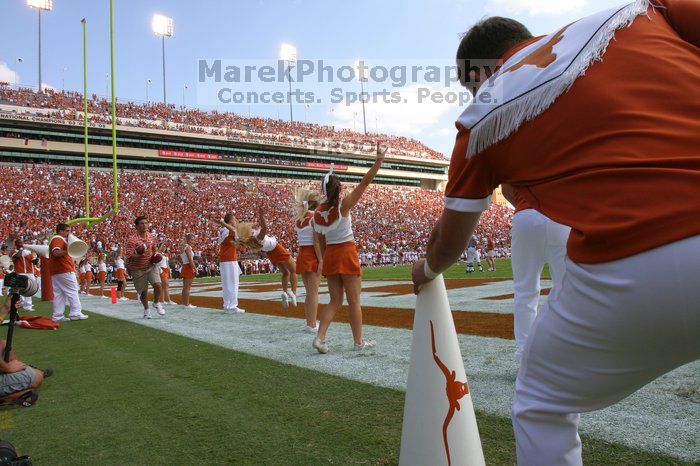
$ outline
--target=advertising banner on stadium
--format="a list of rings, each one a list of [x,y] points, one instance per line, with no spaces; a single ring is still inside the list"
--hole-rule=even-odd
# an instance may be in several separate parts
[[[304,163],[306,167],[326,170],[330,169],[330,163],[314,162],[308,162],[308,161]],[[346,165],[334,164],[334,171],[348,171],[348,166]]]
[[[164,150],[158,150],[158,155],[162,157],[181,158],[193,159],[210,160],[217,160],[221,158],[218,154],[210,153],[203,153],[182,151]]]

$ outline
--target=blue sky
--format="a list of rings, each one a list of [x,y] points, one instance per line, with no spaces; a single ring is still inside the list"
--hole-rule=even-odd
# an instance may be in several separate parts
[[[122,100],[146,101],[147,78],[153,80],[148,92],[150,100],[162,100],[161,43],[151,31],[151,16],[158,13],[174,18],[174,36],[166,39],[167,83],[168,101],[181,106],[185,84],[185,101],[188,106],[197,105],[197,60],[204,58],[220,58],[239,62],[276,60],[281,42],[288,42],[297,46],[299,58],[320,59],[349,64],[360,56],[370,64],[394,61],[404,63],[439,62],[451,63],[461,33],[481,18],[492,15],[510,16],[520,20],[536,35],[548,33],[569,22],[587,14],[623,3],[609,0],[403,0],[356,0],[351,2],[332,0],[198,0],[115,0],[116,75],[116,95]],[[43,82],[61,90],[65,76],[65,90],[82,90],[82,42],[81,17],[88,20],[89,92],[104,95],[109,67],[108,0],[55,0],[53,11],[42,14],[42,56]],[[370,105],[366,107],[368,129],[414,137],[449,156],[454,137],[453,122],[463,109],[457,104]],[[0,81],[13,81],[16,72],[20,85],[37,86],[37,12],[26,7],[26,0],[3,0],[0,4],[0,26],[4,34],[0,46]],[[326,102],[313,105],[295,105],[295,120],[362,129],[361,107]],[[270,104],[221,108],[247,114],[285,119],[289,117],[288,105]],[[272,90],[286,92],[286,83],[275,83]],[[359,90],[355,82],[342,85],[353,92]],[[368,83],[368,91],[376,87]]]

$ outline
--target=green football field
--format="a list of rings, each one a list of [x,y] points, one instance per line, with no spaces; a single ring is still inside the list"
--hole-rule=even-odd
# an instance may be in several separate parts
[[[45,381],[38,404],[30,409],[12,408],[0,409],[0,438],[10,440],[22,454],[29,454],[38,465],[211,464],[397,464],[399,453],[404,393],[275,362],[136,324],[91,313],[87,321],[65,323],[57,331],[17,329],[14,347],[20,359],[38,367],[54,367],[55,375]],[[584,438],[584,457],[587,464],[685,464],[678,460],[594,439]],[[514,464],[514,442],[509,419],[476,413],[487,464]],[[394,267],[370,271],[387,279],[408,270]],[[37,305],[39,314],[50,315],[48,304]],[[461,267],[449,273],[463,276]]]
[[[462,263],[456,264],[449,268],[443,275],[447,278],[512,278],[512,271],[510,259],[498,259],[496,262],[496,271],[492,272],[486,271],[487,267],[486,262],[481,262],[484,268],[484,272],[477,271],[470,274],[465,273],[466,264]],[[395,267],[389,266],[367,268],[363,269],[363,278],[369,280],[408,280],[411,276],[411,265],[400,265]],[[242,281],[276,281],[280,280],[280,274],[263,274],[257,275],[240,276]],[[202,278],[195,280],[204,282],[211,281],[219,281],[218,277]],[[549,278],[548,266],[544,265],[542,277]]]

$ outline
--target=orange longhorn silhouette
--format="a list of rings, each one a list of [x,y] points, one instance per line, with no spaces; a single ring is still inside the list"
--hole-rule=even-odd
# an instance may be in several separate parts
[[[459,400],[470,392],[467,382],[460,382],[456,380],[456,373],[454,370],[450,371],[437,355],[435,340],[434,330],[432,321],[430,321],[431,336],[433,357],[436,363],[441,370],[446,380],[446,393],[449,403],[449,407],[443,425],[443,439],[448,462],[448,466],[452,464],[447,435],[447,430],[456,410],[460,410],[460,405]]]
[[[545,68],[555,61],[557,56],[553,51],[553,46],[561,41],[564,32],[571,24],[565,26],[554,34],[547,42],[525,57],[513,66],[507,69],[504,73],[513,72],[526,65],[533,65],[539,68]]]

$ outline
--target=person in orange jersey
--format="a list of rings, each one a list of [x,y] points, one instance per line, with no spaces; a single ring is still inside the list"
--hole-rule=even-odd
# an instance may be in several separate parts
[[[318,334],[314,339],[312,345],[319,353],[326,353],[330,350],[326,340],[327,331],[337,311],[342,305],[345,293],[350,310],[349,314],[355,350],[362,350],[376,346],[376,342],[372,340],[364,340],[362,333],[362,313],[360,301],[361,287],[361,268],[352,228],[351,211],[359,201],[366,189],[371,183],[382,165],[387,149],[382,149],[377,142],[375,162],[355,188],[341,200],[342,186],[339,178],[332,173],[333,164],[328,174],[323,177],[322,190],[325,199],[315,211],[313,219],[314,230],[319,233],[321,250],[323,254],[323,264],[322,273],[327,279],[331,302],[325,306],[321,313]]]
[[[319,206],[320,194],[300,188],[296,192],[297,208],[297,213],[295,221],[295,227],[299,249],[296,261],[296,273],[301,274],[305,290],[304,309],[306,321],[304,331],[308,333],[314,333],[318,331],[317,321],[318,293],[320,281],[320,275],[322,268],[322,255],[318,235],[314,232],[312,222],[314,210]]]
[[[117,295],[119,300],[124,301],[129,300],[124,295],[126,288],[127,282],[126,269],[124,260],[122,256],[122,249],[120,246],[116,254],[114,265],[115,271],[114,276],[117,283]]]
[[[104,295],[104,289],[107,273],[107,269],[106,258],[105,254],[101,253],[100,252],[98,262],[98,266],[97,279],[100,286],[100,297],[105,299],[109,297]]]
[[[57,322],[64,322],[70,320],[83,320],[89,317],[82,313],[82,308],[79,296],[79,291],[75,271],[75,265],[73,259],[69,256],[67,239],[71,232],[71,227],[63,222],[56,226],[56,234],[51,240],[49,244],[50,255],[48,261],[48,266],[54,294],[52,319]],[[65,317],[64,313],[66,304],[70,307],[69,316]]]
[[[18,238],[15,241],[15,249],[9,254],[13,262],[14,272],[24,276],[34,278],[34,262],[36,259],[36,255],[31,250],[24,248],[24,243],[22,239]],[[20,302],[23,309],[28,312],[32,312],[33,310],[32,298],[28,297],[22,296]]]
[[[296,295],[297,287],[296,264],[290,252],[283,246],[279,243],[275,237],[267,235],[267,226],[262,207],[258,212],[258,218],[259,224],[255,226],[249,223],[239,223],[237,230],[240,239],[239,243],[253,250],[260,250],[265,253],[271,263],[280,269],[283,292],[281,296],[283,308],[288,308],[289,304],[293,306],[297,306],[297,300]],[[291,292],[289,289],[291,284]]]
[[[182,304],[189,309],[193,309],[197,307],[190,303],[190,296],[191,286],[196,275],[194,265],[194,257],[191,243],[194,238],[194,234],[190,233],[187,233],[184,238],[183,245],[183,250],[181,254],[182,265],[181,274],[181,278],[183,279],[182,300]]]
[[[581,413],[609,407],[661,376],[700,357],[700,213],[700,101],[697,82],[700,75],[700,3],[696,0],[654,0],[635,2],[586,16],[545,37],[533,37],[523,24],[508,18],[487,18],[465,33],[456,53],[461,83],[475,93],[475,104],[466,107],[457,122],[457,136],[450,163],[444,209],[429,238],[426,259],[414,264],[413,279],[415,291],[456,262],[497,185],[508,184],[535,210],[555,222],[570,227],[561,285],[552,291],[528,332],[516,381],[512,415],[518,465],[583,465],[581,440],[577,431]],[[473,59],[483,60],[481,66],[466,65]]]

